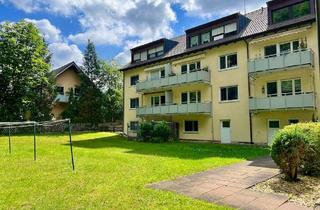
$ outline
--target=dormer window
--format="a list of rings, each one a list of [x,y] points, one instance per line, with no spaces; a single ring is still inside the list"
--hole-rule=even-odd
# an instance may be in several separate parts
[[[227,36],[235,34],[237,31],[237,23],[230,23],[232,24],[228,24],[214,29],[212,31],[213,40],[215,41],[225,38]]]
[[[136,62],[141,61],[141,53],[135,53],[133,56],[133,61]]]
[[[190,39],[190,46],[193,47],[200,45],[199,44],[199,37],[197,36],[192,36]]]
[[[148,57],[149,59],[154,58],[160,56],[164,54],[164,47],[162,46],[158,46],[160,47],[153,48],[148,50]]]
[[[206,32],[206,33],[201,34],[201,44],[204,44],[210,42],[210,32]]]
[[[272,23],[274,24],[278,23],[292,19],[297,18],[310,14],[311,10],[310,5],[310,1],[308,0],[299,3],[282,8],[278,9],[272,11]]]

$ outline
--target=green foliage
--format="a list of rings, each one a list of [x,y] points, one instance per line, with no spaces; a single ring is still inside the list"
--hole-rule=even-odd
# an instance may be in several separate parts
[[[157,123],[156,123],[154,127],[154,138],[155,138],[157,142],[167,142],[169,139],[171,131],[169,125],[168,127],[168,123],[164,121],[161,122]]]
[[[156,143],[165,142],[169,141],[171,131],[169,125],[168,127],[168,123],[164,121],[160,122],[154,122],[144,121],[146,122],[141,122],[139,126],[138,137],[140,139],[145,142],[154,142]]]
[[[285,175],[287,179],[293,181],[297,180],[298,170],[303,164],[304,159],[306,154],[307,144],[307,136],[299,130],[284,130],[279,131],[275,137],[274,141],[272,145],[271,155],[276,164],[277,164]]]
[[[153,123],[148,121],[144,121],[144,122],[139,123],[138,136],[138,138],[145,142],[152,141],[154,129],[154,127]]]
[[[89,39],[84,58],[83,74],[81,76],[81,83],[79,87],[79,95],[75,97],[70,97],[68,107],[62,114],[63,118],[70,118],[73,122],[88,123],[95,125],[103,122],[110,121],[114,122],[115,120],[122,119],[122,75],[116,66],[103,61],[98,60],[94,45]]]
[[[44,40],[41,36],[38,30],[32,23],[28,23],[24,21],[14,23],[7,22],[0,24],[0,110],[0,121],[38,120],[46,120],[51,119],[50,115],[52,103],[55,97],[55,83],[53,75],[50,74],[50,53]]]
[[[307,136],[307,143],[308,141],[306,154],[304,159],[304,163],[301,170],[303,174],[314,176],[320,176],[320,123],[298,123],[300,124],[291,125],[284,128],[284,129],[288,131],[297,130],[303,133]]]

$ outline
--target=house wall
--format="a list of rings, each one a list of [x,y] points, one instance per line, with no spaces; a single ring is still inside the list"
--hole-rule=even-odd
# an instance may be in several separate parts
[[[71,88],[74,88],[80,85],[81,82],[78,73],[72,68],[69,69],[65,71],[61,74],[56,77],[56,86],[64,87],[64,95],[67,95]],[[68,103],[56,102],[53,107],[52,111],[51,111],[54,117],[54,118],[58,119],[61,118],[61,114],[66,108]]]

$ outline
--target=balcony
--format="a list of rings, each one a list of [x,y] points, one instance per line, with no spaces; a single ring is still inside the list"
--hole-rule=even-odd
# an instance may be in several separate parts
[[[68,103],[69,101],[69,96],[60,94],[58,94],[55,101],[57,102],[64,103]]]
[[[313,66],[314,62],[314,54],[312,50],[308,49],[306,50],[298,51],[273,57],[261,58],[251,60],[248,64],[248,68],[249,74],[252,73],[257,73],[283,69],[295,67],[309,66]]]
[[[250,101],[250,110],[254,111],[265,110],[287,109],[314,109],[315,107],[315,95],[312,93],[302,93],[304,94],[296,95],[291,95],[274,97],[260,98],[251,98]]]
[[[210,83],[210,72],[207,70],[199,70],[197,71],[191,72],[186,74],[167,76],[169,77],[162,78],[158,80],[148,80],[140,82],[136,85],[137,92],[151,92],[155,90],[164,89],[177,85],[187,84],[194,83],[198,83],[202,82],[206,83]]]
[[[211,103],[193,103],[191,104],[176,104],[168,105],[153,107],[143,107],[137,108],[137,116],[159,115],[167,115],[196,114],[210,114],[212,108]]]

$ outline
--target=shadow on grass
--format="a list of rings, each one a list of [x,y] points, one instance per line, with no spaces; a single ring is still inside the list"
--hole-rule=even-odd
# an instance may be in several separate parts
[[[125,138],[120,136],[109,136],[111,137],[96,138],[88,140],[84,140],[74,141],[73,144],[75,147],[92,149],[111,148],[118,148],[127,149],[126,153],[158,156],[179,158],[182,159],[195,159],[193,160],[216,157],[244,159],[249,160],[260,156],[264,156],[268,155],[269,150],[264,148],[252,146],[232,145],[224,145],[208,143],[199,143],[177,142],[163,143],[159,144],[138,142],[133,141],[129,141]]]

